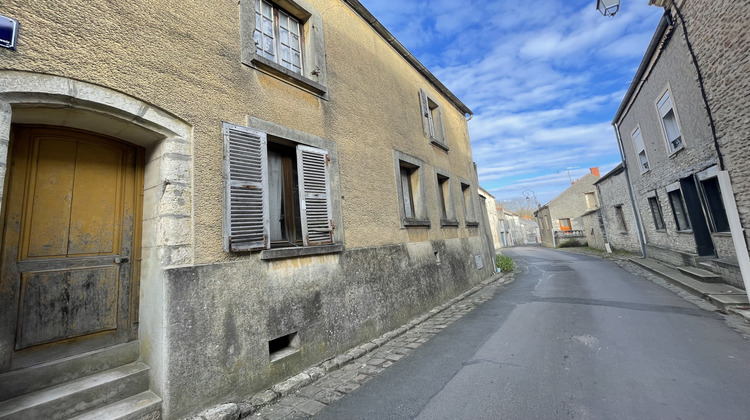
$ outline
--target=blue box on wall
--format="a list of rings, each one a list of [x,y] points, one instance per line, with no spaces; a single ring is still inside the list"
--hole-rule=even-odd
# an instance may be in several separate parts
[[[15,50],[18,32],[18,27],[19,25],[17,20],[4,16],[0,15],[0,47],[8,49]]]

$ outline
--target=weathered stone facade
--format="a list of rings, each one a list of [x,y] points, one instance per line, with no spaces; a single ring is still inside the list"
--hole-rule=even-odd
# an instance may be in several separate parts
[[[571,231],[581,237],[585,237],[585,227],[583,222],[582,215],[595,207],[598,201],[596,189],[594,185],[599,178],[598,168],[591,168],[591,173],[587,174],[545,205],[535,212],[544,246],[550,246],[557,245],[559,241],[556,238],[553,242],[552,232],[558,232],[553,235],[562,237]],[[567,222],[570,226],[565,226]]]
[[[704,105],[697,73],[692,62],[685,35],[685,27],[675,15],[671,23],[665,16],[660,24],[631,89],[622,104],[615,119],[621,140],[646,242],[655,257],[661,256],[663,260],[695,260],[694,255],[712,256],[731,261],[736,260],[736,254],[729,232],[711,225],[711,211],[706,208],[707,199],[701,181],[712,178],[719,168],[719,157],[716,151],[709,118]],[[682,143],[675,149],[669,144],[660,106],[666,97],[673,110]],[[675,208],[680,207],[670,195],[682,197],[684,209]],[[679,219],[680,213],[686,213],[681,225]],[[665,256],[670,251],[681,255]],[[640,165],[647,159],[647,168]],[[663,227],[658,215],[660,211],[663,221]],[[742,89],[744,81],[737,85]],[[707,2],[685,2],[694,4]],[[640,150],[639,141],[644,145]],[[739,178],[732,176],[736,183]]]
[[[582,220],[584,227],[584,232],[588,246],[594,248],[602,250],[606,250],[606,241],[603,221],[601,217],[601,210],[599,209],[589,211],[582,216]]]
[[[636,221],[637,215],[634,211],[628,189],[627,181],[622,164],[618,166],[608,173],[595,183],[597,188],[600,204],[600,215],[596,218],[600,218],[604,224],[604,231],[605,239],[613,250],[622,250],[640,254],[641,252]],[[621,211],[625,218],[624,228],[619,221]],[[603,244],[600,249],[604,249]]]
[[[140,360],[149,365],[150,389],[162,398],[164,418],[179,418],[211,405],[248,396],[343,351],[371,339],[479,283],[495,272],[483,225],[466,119],[470,110],[415,60],[358,2],[339,0],[292,0],[277,2],[300,20],[303,32],[303,69],[300,75],[257,55],[253,38],[255,1],[249,0],[211,4],[161,1],[105,3],[81,0],[28,2],[12,0],[3,4],[3,13],[19,20],[23,29],[16,51],[0,49],[0,177],[10,165],[7,151],[20,124],[68,127],[109,136],[144,149],[142,215],[136,215],[143,243],[133,256],[133,272],[141,291],[135,294]],[[264,133],[278,148],[299,145],[326,150],[332,245],[293,246],[244,252],[227,252],[225,184],[226,154],[222,121]],[[442,135],[429,135],[421,99],[428,99]],[[274,341],[292,336],[286,357],[271,358]],[[414,218],[405,213],[404,188],[413,193]],[[2,331],[0,344],[5,344],[12,331]]]

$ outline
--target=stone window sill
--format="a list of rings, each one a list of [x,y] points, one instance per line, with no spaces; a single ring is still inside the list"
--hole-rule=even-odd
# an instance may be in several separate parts
[[[430,227],[431,223],[428,219],[421,219],[405,218],[407,219],[403,219],[402,224],[403,222],[404,227]]]
[[[466,227],[477,227],[479,226],[479,222],[473,221],[466,221],[465,224]]]
[[[260,56],[254,55],[251,60],[251,64],[260,71],[303,89],[319,96],[325,96],[327,92],[327,87],[299,74],[292,71],[274,62]]]
[[[459,222],[456,220],[447,220],[441,219],[441,226],[444,227],[457,227],[459,226]]]
[[[431,139],[430,142],[432,145],[437,147],[447,152],[449,151],[449,147],[446,144],[435,139]]]
[[[340,244],[334,244],[330,245],[322,245],[302,247],[292,247],[262,250],[260,256],[262,260],[269,260],[287,258],[291,258],[307,256],[318,255],[343,252],[344,246]]]

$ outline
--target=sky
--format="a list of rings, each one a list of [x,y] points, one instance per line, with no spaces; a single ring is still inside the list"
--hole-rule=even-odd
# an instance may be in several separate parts
[[[535,193],[540,203],[545,204],[570,186],[570,178],[574,181],[589,173],[589,167],[599,167],[602,176],[621,162],[611,122],[631,82],[664,10],[647,4],[648,0],[623,0],[616,17],[604,17],[596,9],[596,0],[359,0],[420,62],[473,111],[474,116],[468,123],[474,160],[477,164],[479,184],[499,201],[522,196],[527,189]]]

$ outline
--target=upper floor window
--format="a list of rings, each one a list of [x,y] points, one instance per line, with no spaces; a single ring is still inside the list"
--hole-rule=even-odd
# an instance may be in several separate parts
[[[632,133],[632,137],[633,141],[640,165],[640,170],[641,174],[645,173],[650,169],[648,160],[645,149],[644,143],[640,129],[638,126]]]
[[[584,192],[587,209],[594,209],[598,208],[598,205],[595,192]]]
[[[260,130],[224,123],[223,129],[225,148],[224,174],[225,180],[225,207],[224,224],[225,250],[235,252],[289,246],[305,246],[329,244],[334,243],[334,226],[331,201],[328,151],[322,149],[275,138]]]
[[[670,154],[674,153],[684,147],[676,112],[672,100],[669,88],[657,102],[657,108],[659,113],[664,134],[666,138]]]
[[[461,188],[462,192],[465,226],[478,226],[478,222],[475,209],[474,198],[472,191],[471,185],[463,182],[461,182]]]
[[[296,73],[302,74],[302,36],[300,22],[288,13],[265,0],[255,0],[256,25],[253,36],[257,49],[257,54],[266,58]]]
[[[278,4],[268,0],[239,0],[241,7],[242,62],[266,74],[315,94],[322,96],[327,95],[327,82],[322,17],[306,0],[279,0]]]
[[[422,89],[419,90],[420,103],[422,118],[424,134],[430,139],[431,143],[436,145],[448,151],[447,142],[441,108],[436,101],[432,98]]]
[[[427,210],[425,205],[424,178],[424,164],[421,160],[394,150],[395,169],[396,167],[398,196],[402,226],[407,227],[413,226],[420,227],[430,227],[430,222],[427,216]]]

